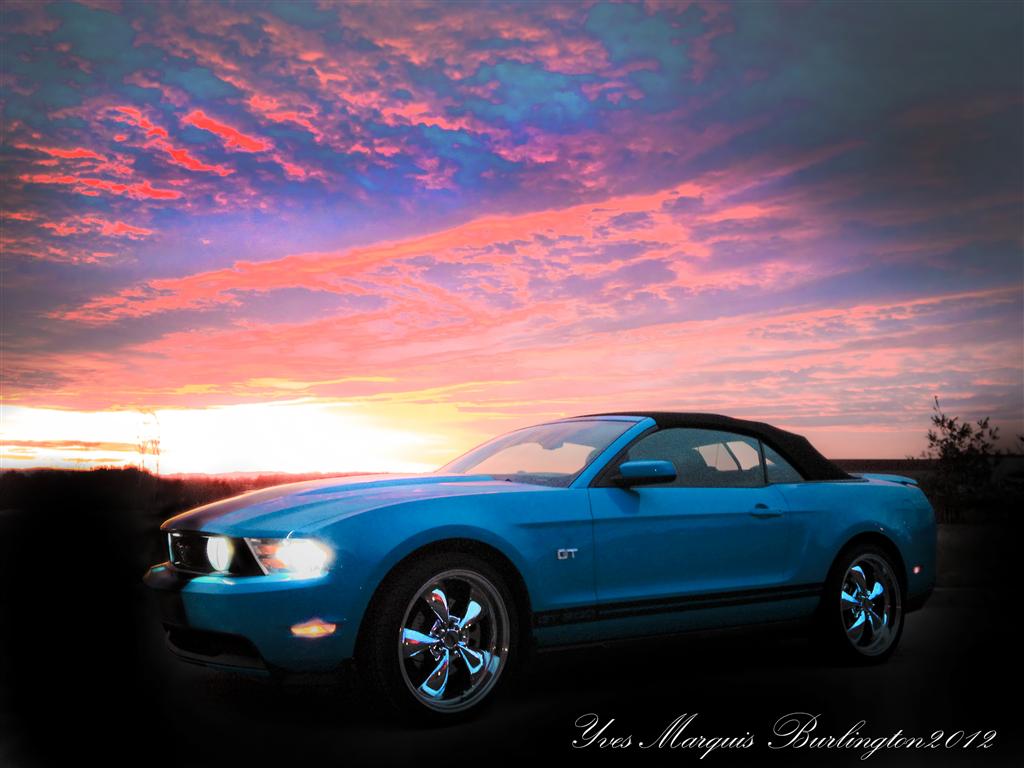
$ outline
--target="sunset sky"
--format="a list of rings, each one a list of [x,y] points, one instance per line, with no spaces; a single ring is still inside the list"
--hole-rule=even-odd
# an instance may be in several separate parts
[[[991,416],[1007,438],[1024,431],[1024,267],[1022,263],[1023,5],[1007,2],[644,4],[16,3],[3,1],[2,466],[137,465],[139,442],[159,439],[162,472],[419,470],[432,468],[491,435],[534,422],[586,412],[633,408],[708,411],[761,419],[805,434],[831,457],[901,457],[922,451],[934,394],[956,416]]]

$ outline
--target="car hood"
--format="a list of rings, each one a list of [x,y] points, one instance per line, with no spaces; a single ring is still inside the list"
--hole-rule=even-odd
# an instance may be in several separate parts
[[[199,530],[232,535],[279,536],[334,520],[403,502],[465,495],[550,490],[550,487],[499,480],[487,475],[422,475],[372,475],[314,480],[266,488],[199,507],[171,518],[161,526],[162,530]]]

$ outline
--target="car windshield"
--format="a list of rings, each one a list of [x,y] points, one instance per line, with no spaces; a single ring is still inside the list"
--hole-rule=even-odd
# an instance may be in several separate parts
[[[566,487],[608,446],[635,423],[630,421],[582,419],[540,425],[519,430],[497,438],[473,450],[438,470],[440,474],[484,474],[511,481]]]

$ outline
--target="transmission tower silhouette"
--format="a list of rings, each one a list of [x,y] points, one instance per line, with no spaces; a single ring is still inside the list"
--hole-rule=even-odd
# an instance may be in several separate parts
[[[137,438],[137,451],[139,458],[138,469],[148,471],[156,475],[160,475],[160,427],[158,418],[154,410],[149,409],[141,410],[141,418]]]

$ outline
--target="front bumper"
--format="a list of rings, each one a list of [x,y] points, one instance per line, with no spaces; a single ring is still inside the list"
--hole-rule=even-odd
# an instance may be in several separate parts
[[[333,670],[352,655],[354,645],[353,628],[345,615],[334,612],[330,606],[337,606],[337,586],[331,582],[330,574],[314,579],[296,579],[285,576],[234,577],[217,575],[199,575],[183,572],[167,562],[150,568],[143,580],[156,594],[171,649],[187,661],[206,665],[263,671],[318,672]],[[333,634],[314,638],[293,636],[291,627],[315,618],[337,625]]]

